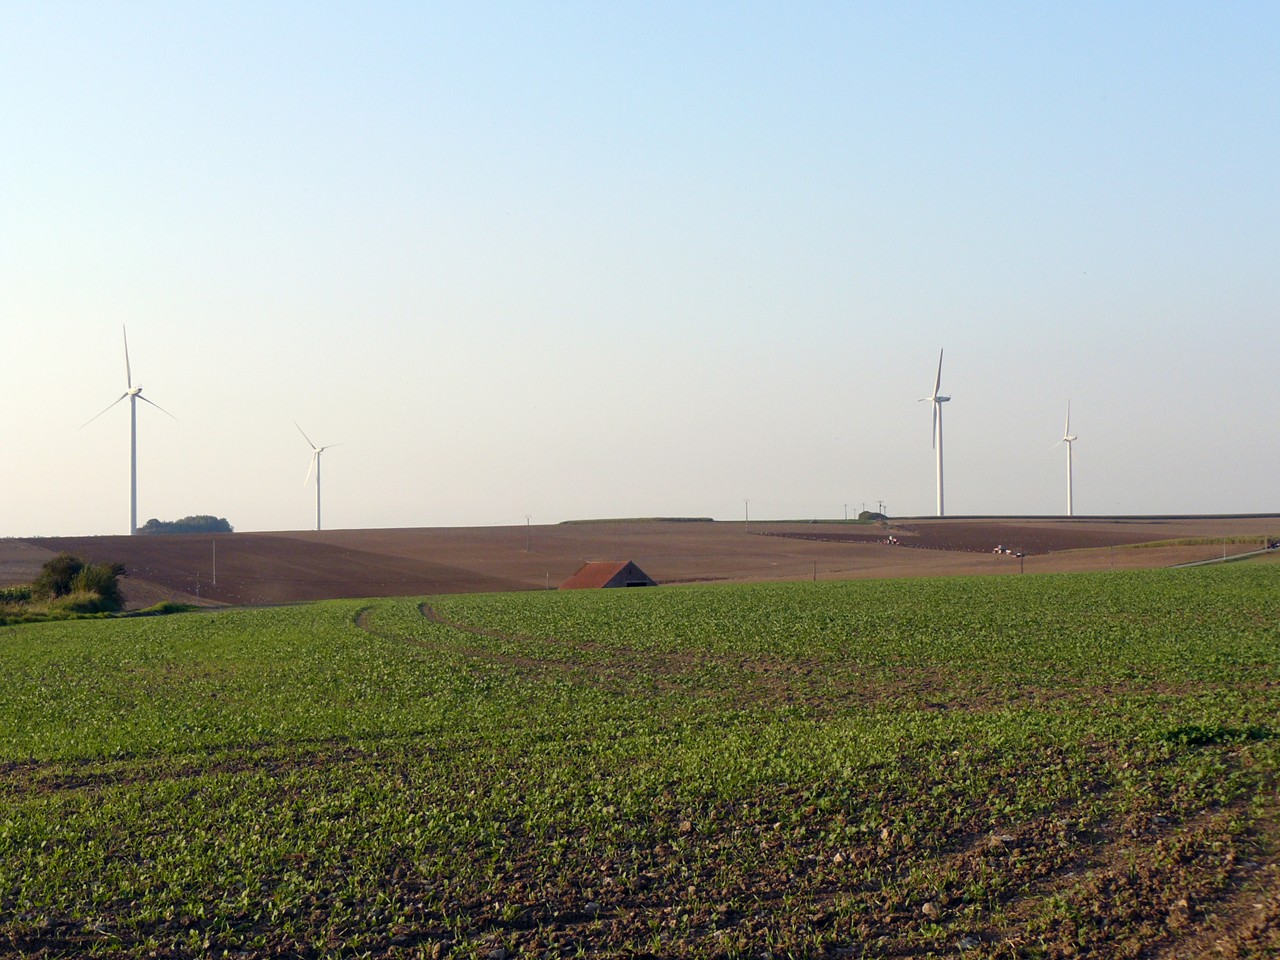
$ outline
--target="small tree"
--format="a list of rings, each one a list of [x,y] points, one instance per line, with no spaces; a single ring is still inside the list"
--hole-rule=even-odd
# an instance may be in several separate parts
[[[91,598],[96,596],[96,611],[118,611],[123,605],[123,598],[117,578],[125,573],[123,564],[104,563],[93,565],[85,565],[76,575],[73,581],[72,592],[84,594]]]
[[[75,578],[85,566],[84,561],[67,553],[61,553],[45,563],[40,573],[32,585],[32,592],[35,597],[46,600],[64,596],[72,591]]]
[[[124,603],[118,580],[125,572],[124,564],[117,563],[87,564],[78,557],[63,553],[46,562],[32,586],[32,597],[48,601],[64,601],[58,605],[80,612],[103,612],[120,610]]]

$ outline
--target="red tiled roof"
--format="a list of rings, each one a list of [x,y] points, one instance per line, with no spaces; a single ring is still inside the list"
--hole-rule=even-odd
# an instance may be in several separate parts
[[[567,580],[561,585],[560,589],[602,588],[626,567],[631,561],[591,561],[585,563]]]

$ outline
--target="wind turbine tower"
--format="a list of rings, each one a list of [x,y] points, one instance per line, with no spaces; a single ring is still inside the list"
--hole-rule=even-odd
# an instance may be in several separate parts
[[[939,364],[931,397],[921,398],[921,402],[930,402],[933,410],[933,445],[936,455],[937,517],[944,517],[944,487],[942,403],[950,401],[951,397],[939,394],[943,356],[943,351],[940,349]]]
[[[126,391],[119,397],[82,426],[86,426],[101,416],[121,401],[127,398],[130,403],[130,535],[137,535],[137,496],[136,401],[141,400],[150,404],[176,420],[171,413],[142,395],[142,386],[133,387],[127,341],[127,330],[122,326],[124,338],[124,353],[126,365]]]
[[[326,449],[342,444],[332,444],[321,446],[315,445],[295,421],[295,425],[304,438],[311,447],[313,451],[307,474],[304,480],[304,488],[310,479],[312,469],[314,468],[316,481],[316,531],[322,530],[321,520],[321,489],[320,456]]]
[[[1065,444],[1067,449],[1067,517],[1073,516],[1073,487],[1072,480],[1073,452],[1072,445],[1078,438],[1070,433],[1070,401],[1068,401],[1063,437],[1058,444]]]

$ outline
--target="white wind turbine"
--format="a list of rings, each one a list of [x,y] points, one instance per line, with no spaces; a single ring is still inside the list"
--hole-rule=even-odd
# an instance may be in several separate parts
[[[304,488],[310,479],[312,469],[314,468],[316,480],[316,531],[321,530],[321,491],[320,458],[322,453],[329,448],[342,444],[331,444],[317,447],[310,439],[295,420],[295,425],[311,447],[313,451],[307,474],[303,481]]]
[[[1073,455],[1072,445],[1078,438],[1070,433],[1070,401],[1068,401],[1063,437],[1054,446],[1065,443],[1067,448],[1067,516],[1073,516],[1073,494],[1072,477]]]
[[[82,428],[95,420],[124,399],[129,398],[130,405],[130,535],[137,534],[137,494],[136,401],[140,399],[150,404],[176,420],[171,413],[142,395],[142,385],[135,387],[132,382],[127,342],[127,330],[122,326],[124,337],[124,351],[126,366],[126,391],[97,415],[82,425]]]
[[[931,397],[921,398],[921,402],[930,402],[933,410],[933,446],[936,453],[937,499],[937,516],[942,517],[944,513],[943,452],[942,403],[947,402],[952,398],[939,394],[943,354],[940,349],[939,364]]]

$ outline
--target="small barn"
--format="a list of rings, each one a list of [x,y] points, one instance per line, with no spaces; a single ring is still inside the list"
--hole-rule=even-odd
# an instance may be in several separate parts
[[[633,561],[590,561],[585,563],[567,580],[561,584],[560,589],[585,589],[619,587],[634,587],[657,586],[656,582],[641,570]]]

